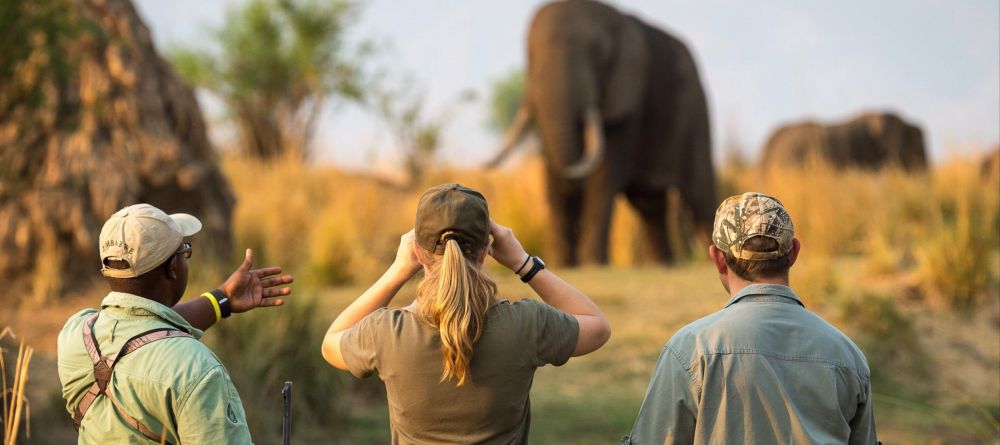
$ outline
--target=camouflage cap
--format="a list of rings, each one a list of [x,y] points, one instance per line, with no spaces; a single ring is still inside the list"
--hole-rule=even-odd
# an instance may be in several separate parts
[[[423,194],[418,204],[414,229],[416,242],[426,250],[440,255],[444,253],[445,246],[447,239],[456,239],[464,254],[470,254],[482,248],[488,243],[490,228],[490,220],[488,208],[485,198],[479,192],[455,183],[447,183],[432,187]]]
[[[723,201],[716,213],[713,232],[713,242],[717,248],[732,255],[737,259],[752,260],[768,260],[783,256],[791,250],[794,233],[790,215],[777,199],[760,193],[749,192],[741,195],[732,196]],[[777,250],[765,252],[757,252],[743,248],[746,241],[756,236],[764,236],[776,240],[778,244]]]

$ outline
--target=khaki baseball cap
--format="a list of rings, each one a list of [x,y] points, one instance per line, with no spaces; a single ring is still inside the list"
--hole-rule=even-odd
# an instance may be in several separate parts
[[[717,248],[732,255],[736,258],[747,260],[767,260],[782,257],[791,250],[794,233],[791,218],[787,211],[778,200],[770,196],[754,192],[749,192],[741,195],[732,196],[723,201],[716,213],[713,232],[713,242]],[[743,248],[746,241],[757,236],[763,236],[777,240],[778,250],[764,252],[751,251]]]
[[[102,264],[101,273],[107,277],[122,278],[137,277],[157,267],[176,253],[184,238],[200,231],[202,227],[201,222],[193,216],[182,213],[169,215],[154,206],[143,203],[123,208],[110,217],[103,227],[99,239],[99,250]]]
[[[436,254],[444,254],[446,238],[456,238],[464,254],[470,254],[486,246],[489,238],[490,220],[488,208],[485,198],[479,192],[455,183],[447,183],[432,187],[423,194],[418,203],[415,225],[415,237],[418,244],[425,249]]]

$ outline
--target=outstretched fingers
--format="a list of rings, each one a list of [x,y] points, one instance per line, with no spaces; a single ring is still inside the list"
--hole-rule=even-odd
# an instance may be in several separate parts
[[[285,296],[291,294],[291,287],[285,287],[283,288],[276,288],[278,289],[272,288],[264,289],[261,295],[265,298],[270,298],[278,296]]]
[[[264,298],[256,307],[275,307],[280,306],[284,304],[284,300],[279,298]]]
[[[263,288],[270,288],[276,286],[293,283],[294,278],[290,275],[281,275],[281,276],[266,278],[261,278],[261,284]]]
[[[255,274],[261,278],[265,278],[270,276],[279,274],[282,272],[282,268],[279,266],[274,266],[270,267],[250,270]]]

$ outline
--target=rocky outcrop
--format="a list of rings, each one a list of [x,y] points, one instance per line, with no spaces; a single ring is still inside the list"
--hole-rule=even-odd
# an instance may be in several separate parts
[[[30,280],[36,295],[57,295],[81,277],[98,275],[97,238],[103,222],[117,209],[138,202],[148,202],[170,213],[184,212],[199,216],[205,227],[195,240],[210,252],[227,255],[231,249],[230,222],[234,199],[207,136],[205,123],[191,88],[184,84],[153,46],[149,32],[128,0],[40,0],[7,5],[14,15],[5,39],[18,32],[17,47],[5,52],[13,57],[0,63],[0,171],[0,274]]]

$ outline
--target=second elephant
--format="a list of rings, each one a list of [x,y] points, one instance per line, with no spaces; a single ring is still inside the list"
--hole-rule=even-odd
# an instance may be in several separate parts
[[[533,16],[528,36],[528,61],[524,101],[493,165],[503,161],[533,122],[542,142],[551,219],[553,262],[566,265],[607,262],[609,229],[615,197],[622,192],[639,214],[648,245],[657,259],[668,263],[673,257],[667,234],[667,192],[675,187],[701,238],[707,242],[717,202],[706,99],[692,55],[682,42],[661,30],[597,1],[559,1],[545,5]]]
[[[905,121],[895,114],[886,112],[862,114],[842,123],[825,125],[814,122],[802,122],[784,126],[772,134],[764,148],[761,163],[764,167],[799,166],[814,161],[825,162],[837,168],[854,168],[877,169],[895,165],[909,171],[921,171],[927,169],[927,158],[923,134],[920,128]]]

